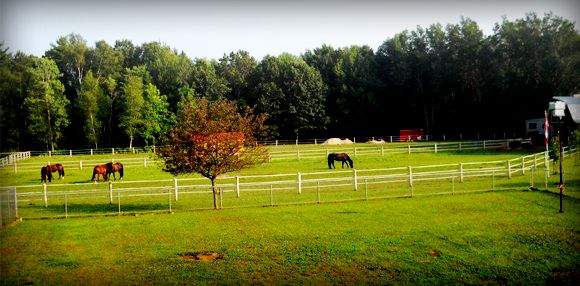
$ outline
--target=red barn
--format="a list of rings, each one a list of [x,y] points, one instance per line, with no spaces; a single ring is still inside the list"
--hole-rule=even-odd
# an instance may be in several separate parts
[[[401,142],[412,141],[420,141],[425,140],[425,135],[423,129],[408,129],[406,130],[400,130],[400,140]]]

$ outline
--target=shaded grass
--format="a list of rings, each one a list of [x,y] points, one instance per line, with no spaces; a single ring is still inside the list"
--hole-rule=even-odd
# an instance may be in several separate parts
[[[0,270],[3,283],[7,285],[24,284],[84,284],[153,284],[157,285],[196,284],[257,284],[261,285],[300,284],[540,284],[571,284],[578,279],[580,255],[578,243],[580,206],[578,199],[565,197],[565,214],[558,213],[557,197],[548,192],[512,191],[453,196],[434,196],[403,199],[302,206],[240,209],[147,216],[36,221],[26,221],[0,232],[2,260]],[[225,258],[209,263],[195,262],[181,258],[184,253],[222,253]]]

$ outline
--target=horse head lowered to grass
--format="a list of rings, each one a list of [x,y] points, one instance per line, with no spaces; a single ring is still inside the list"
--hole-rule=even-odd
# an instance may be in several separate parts
[[[123,177],[124,173],[123,166],[121,163],[117,162],[113,163],[114,162],[110,162],[106,164],[107,168],[107,176],[110,177],[111,173],[115,179],[116,180],[115,172],[119,172],[120,176],[120,181]]]
[[[41,169],[41,184],[42,182],[46,183],[48,179],[48,182],[51,182],[52,178],[52,172],[49,171],[49,167],[47,166],[43,166]]]
[[[51,173],[53,172],[57,172],[58,170],[59,176],[59,180],[62,179],[64,179],[65,173],[63,165],[56,163],[58,164],[48,165],[46,166],[48,171]]]
[[[93,170],[93,175],[91,180],[95,182],[99,181],[99,175],[102,175],[104,181],[108,181],[108,178],[107,173],[108,169],[106,164],[101,164],[103,165],[96,165]],[[96,176],[96,181],[95,179]]]
[[[328,155],[328,165],[329,169],[336,168],[334,164],[334,161],[340,161],[342,162],[342,166],[344,169],[344,165],[346,162],[347,167],[353,168],[353,160],[345,153],[331,153],[329,154]]]

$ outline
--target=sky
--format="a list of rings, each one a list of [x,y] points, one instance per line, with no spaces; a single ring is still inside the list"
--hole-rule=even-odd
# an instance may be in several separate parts
[[[243,50],[260,61],[266,54],[276,56],[285,52],[298,55],[326,44],[338,48],[354,45],[368,45],[375,51],[384,41],[405,30],[414,31],[419,26],[426,28],[433,24],[458,24],[462,17],[474,20],[486,36],[492,34],[494,25],[502,22],[504,18],[510,21],[522,18],[529,12],[534,12],[540,17],[549,12],[576,23],[575,28],[579,30],[580,16],[580,0],[427,0],[358,0],[354,1],[338,0],[246,0],[214,0],[210,1],[162,0],[0,0],[0,40],[12,53],[19,51],[41,57],[59,37],[74,33],[81,35],[90,47],[94,47],[95,42],[103,40],[113,46],[116,40],[128,39],[137,46],[147,42],[158,41],[180,52],[184,52],[191,58],[218,59],[231,52]]]

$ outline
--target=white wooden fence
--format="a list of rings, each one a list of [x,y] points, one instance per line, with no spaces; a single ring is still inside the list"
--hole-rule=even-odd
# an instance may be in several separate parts
[[[223,176],[217,179],[216,189],[219,190],[219,207],[223,206],[225,198],[227,207],[240,207],[308,203],[318,203],[329,201],[362,200],[389,197],[413,197],[418,195],[451,194],[469,192],[497,190],[504,188],[525,188],[543,180],[546,190],[548,181],[549,172],[546,168],[545,152],[509,160],[435,165],[360,170],[354,169],[335,171],[245,176]],[[103,183],[61,184],[47,184],[10,187],[17,190],[17,204],[21,206],[21,216],[25,218],[41,216],[51,216],[44,212],[39,212],[37,207],[48,208],[56,208],[57,216],[108,214],[112,213],[130,213],[192,209],[206,209],[213,208],[213,194],[208,179],[203,178],[175,179],[169,180],[122,181]],[[527,186],[515,186],[510,183],[514,175]],[[84,206],[84,210],[71,210],[72,207],[80,204]],[[95,205],[95,210],[85,210],[89,205]],[[29,211],[33,207],[37,211]]]
[[[462,142],[430,143],[424,143],[420,144],[414,143],[392,145],[390,144],[368,144],[346,145],[330,146],[332,145],[320,145],[309,148],[299,148],[283,150],[271,146],[269,152],[271,161],[284,160],[295,160],[321,158],[325,158],[329,153],[340,152],[344,152],[355,158],[363,156],[387,156],[395,154],[432,153],[474,150],[509,149],[511,144],[517,143],[518,144],[528,143],[526,139],[511,139],[507,140],[493,140]],[[101,159],[89,160],[62,160],[62,157],[56,161],[52,161],[52,156],[47,156],[46,164],[61,163],[66,168],[77,168],[81,170],[84,168],[93,168],[95,165],[107,163]],[[154,157],[146,155],[141,158],[121,159],[116,159],[114,154],[120,154],[113,149],[111,155],[111,162],[121,161],[125,166],[139,166],[146,167],[158,162]],[[25,162],[21,163],[15,161],[11,164],[0,168],[7,172],[10,167],[14,173],[23,172],[39,172],[42,166],[37,163],[29,163]],[[151,150],[155,150],[154,146]],[[72,158],[72,150],[70,153]]]
[[[29,151],[25,151],[27,152],[18,152],[9,154],[5,156],[0,159],[0,167],[4,167],[15,163],[21,160],[29,159],[31,156],[31,152]]]

